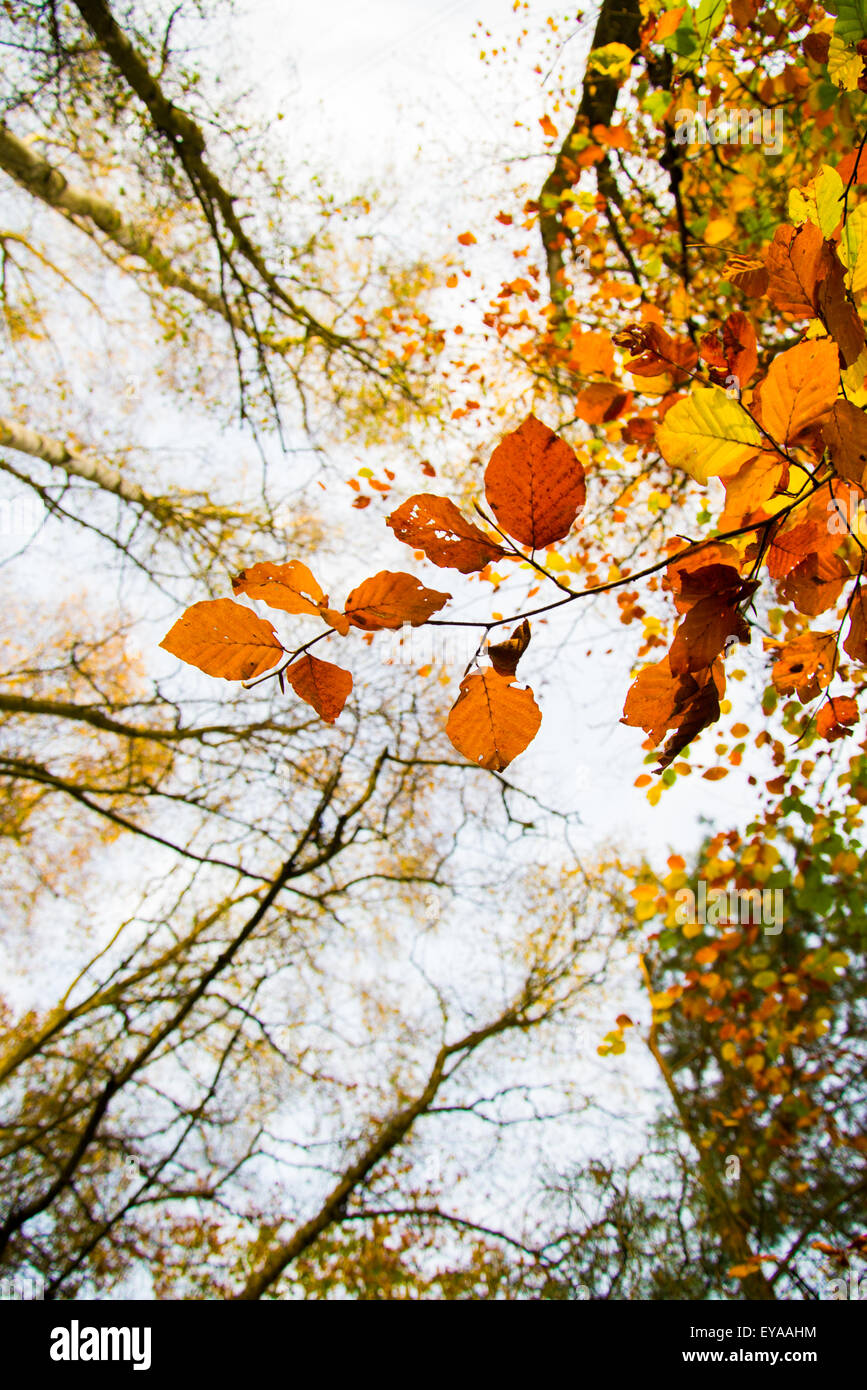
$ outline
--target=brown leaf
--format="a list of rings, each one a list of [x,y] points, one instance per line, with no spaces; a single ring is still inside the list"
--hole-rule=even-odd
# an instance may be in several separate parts
[[[756,334],[751,322],[744,313],[738,311],[728,316],[721,333],[710,333],[703,336],[700,343],[701,355],[711,368],[711,379],[725,386],[730,375],[736,377],[741,388],[746,387],[755,372],[758,363]]]
[[[784,577],[819,546],[820,532],[816,519],[807,519],[802,521],[797,520],[791,521],[776,532],[767,553],[767,569],[772,578],[779,579]]]
[[[708,668],[725,649],[729,636],[735,636],[741,643],[750,644],[750,628],[736,607],[722,597],[713,595],[703,598],[693,606],[678,628],[669,653],[670,667],[674,674],[693,673]]]
[[[814,317],[817,285],[823,268],[824,242],[819,228],[809,221],[797,229],[787,224],[779,226],[765,256],[765,263],[769,276],[768,293],[777,308],[803,318]]]
[[[271,624],[258,616],[248,608],[229,599],[219,599],[199,602],[191,606],[173,626],[159,646],[209,675],[229,680],[248,680],[266,672],[275,666],[284,649],[278,639]]]
[[[570,446],[531,414],[517,430],[507,435],[494,450],[485,473],[486,497],[500,525],[518,542],[533,549],[545,548],[567,535],[585,501],[584,469]]]
[[[386,519],[398,540],[422,551],[436,566],[456,569],[462,573],[479,572],[489,563],[506,553],[504,547],[490,538],[472,522],[468,521],[450,499],[428,494],[416,494],[409,498]]]
[[[796,693],[803,704],[814,698],[828,685],[833,677],[836,653],[836,635],[831,632],[807,632],[796,637],[784,645],[772,670],[772,681],[779,694]]]
[[[848,567],[840,557],[834,554],[824,555],[813,552],[791,570],[780,588],[781,596],[793,604],[798,611],[809,616],[815,616],[832,607],[840,596],[850,575]]]
[[[717,662],[713,668],[698,675],[672,673],[668,654],[661,661],[641,671],[627,693],[622,723],[643,728],[657,746],[669,730],[673,731],[660,756],[657,770],[662,772],[703,729],[718,720],[720,712],[719,697],[725,681],[721,662]]]
[[[847,655],[861,664],[867,665],[867,597],[863,588],[859,586],[852,601],[849,612],[850,618],[849,630],[843,648]]]
[[[263,601],[271,607],[292,614],[317,614],[321,603],[326,600],[326,596],[309,569],[301,562],[293,561],[282,565],[266,562],[257,564],[243,571],[232,580],[233,591]]]
[[[453,746],[470,761],[488,770],[502,771],[533,741],[541,722],[541,713],[530,690],[517,688],[510,678],[498,675],[493,669],[467,676],[461,683],[460,694],[449,715],[446,732]]]
[[[622,335],[618,334],[615,340],[618,344],[629,346],[633,351],[640,350],[640,355],[627,362],[625,369],[633,375],[648,377],[657,377],[666,373],[670,375],[674,386],[682,385],[698,362],[698,350],[688,338],[674,339],[659,325],[652,322],[646,325],[636,326]]]
[[[511,678],[515,676],[518,662],[529,644],[531,636],[529,623],[526,619],[513,630],[510,639],[496,644],[488,644],[487,653],[494,669],[499,675]]]
[[[678,611],[685,614],[695,602],[711,594],[729,597],[732,602],[741,591],[743,582],[738,569],[740,557],[735,548],[722,542],[708,545],[697,545],[694,549],[670,564],[664,573],[663,587],[672,593]]]
[[[726,262],[722,271],[722,276],[744,292],[749,297],[762,297],[768,289],[769,279],[768,271],[763,262],[754,258],[749,258],[734,254]]]
[[[816,300],[817,311],[837,345],[847,367],[853,366],[865,345],[864,328],[858,312],[846,295],[844,268],[834,247],[826,243],[826,272],[819,283]]]
[[[315,710],[326,723],[333,723],[341,713],[353,685],[352,674],[338,666],[306,653],[288,667],[284,674],[298,696]]]
[[[867,417],[862,409],[844,398],[836,402],[830,415],[823,427],[824,439],[837,473],[847,480],[864,487],[867,464]]]
[[[813,61],[823,66],[827,64],[830,44],[830,34],[821,32],[809,32],[802,41],[802,49],[807,57]]]
[[[344,611],[352,625],[368,631],[383,629],[396,629],[407,623],[416,626],[423,624],[451,598],[451,594],[428,589],[413,575],[403,572],[382,571],[361,583],[348,597]]]

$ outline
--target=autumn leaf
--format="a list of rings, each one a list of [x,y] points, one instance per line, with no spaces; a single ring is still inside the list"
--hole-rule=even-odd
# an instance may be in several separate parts
[[[573,332],[570,350],[570,365],[583,374],[587,375],[597,372],[609,376],[614,370],[614,352],[610,336],[606,333],[590,331]]]
[[[618,387],[608,383],[595,383],[579,392],[575,404],[576,415],[587,423],[591,424],[607,422],[618,417],[628,406],[632,399],[632,394],[622,391]]]
[[[518,662],[529,644],[531,636],[529,623],[526,619],[514,629],[509,639],[496,644],[488,644],[487,653],[494,669],[500,676],[515,677]]]
[[[848,567],[840,557],[812,552],[792,569],[780,587],[780,594],[800,612],[810,616],[816,616],[830,608],[835,604],[850,576]]]
[[[159,646],[209,675],[229,680],[248,680],[266,672],[275,665],[284,649],[270,624],[246,607],[229,599],[200,601],[191,606],[173,626]]]
[[[836,471],[843,478],[863,487],[867,463],[867,418],[863,410],[847,399],[839,399],[835,404],[823,428],[823,436]]]
[[[698,601],[711,595],[724,598],[731,603],[736,603],[750,591],[741,578],[738,566],[740,558],[735,548],[725,543],[715,543],[708,545],[699,545],[666,567],[662,586],[671,592],[679,613],[686,613]]]
[[[404,572],[383,571],[362,582],[348,597],[344,611],[351,624],[368,631],[398,628],[407,623],[416,626],[423,624],[451,598],[451,594],[428,589],[414,576]]]
[[[828,514],[826,510],[819,514],[799,510],[782,526],[776,530],[766,556],[767,569],[772,578],[778,579],[783,577],[814,552],[827,552],[835,550],[839,544],[839,536],[828,528]]]
[[[726,647],[728,637],[735,636],[740,643],[748,644],[750,640],[750,628],[738,609],[723,597],[712,595],[702,599],[694,605],[677,629],[669,654],[672,673],[696,672],[709,667]]]
[[[768,274],[768,294],[778,309],[803,318],[814,316],[816,289],[823,265],[824,251],[824,240],[817,226],[810,221],[798,228],[785,224],[777,228],[774,238],[766,254],[765,263]]]
[[[802,704],[814,698],[828,685],[833,677],[836,654],[836,635],[831,632],[807,632],[799,635],[784,645],[772,670],[772,681],[779,694],[797,694]]]
[[[734,254],[726,262],[722,271],[722,276],[744,292],[749,297],[760,297],[767,291],[769,280],[768,271],[763,261]]]
[[[663,330],[660,325],[652,322],[646,325],[632,325],[614,338],[616,344],[640,354],[628,362],[625,369],[635,376],[655,378],[666,373],[670,375],[675,386],[686,380],[698,361],[698,350],[688,338],[675,339]]]
[[[775,442],[788,445],[807,429],[823,421],[831,411],[839,391],[839,359],[835,344],[826,340],[802,343],[775,357],[759,388],[761,424]]]
[[[735,377],[742,389],[748,384],[757,367],[757,342],[754,328],[746,315],[738,311],[728,316],[721,333],[705,334],[700,341],[700,354],[711,368],[711,377],[718,385],[726,385],[730,377]]]
[[[453,746],[470,761],[488,770],[502,771],[533,741],[541,722],[541,712],[536,704],[531,690],[518,688],[509,677],[500,676],[492,669],[465,677],[461,683],[460,694],[449,715],[446,732]]]
[[[661,754],[656,770],[663,771],[675,758],[703,729],[717,720],[720,714],[719,695],[725,679],[719,662],[707,672],[696,675],[672,672],[669,655],[659,662],[644,668],[631,685],[627,695],[621,723],[645,729],[655,745],[659,744],[667,731],[673,731]]]
[[[585,501],[584,469],[570,446],[531,414],[518,429],[507,435],[494,450],[485,473],[485,494],[499,524],[518,542],[533,549],[544,548],[566,537]]]
[[[352,674],[338,666],[305,653],[285,670],[285,678],[292,686],[298,696],[315,710],[326,723],[333,723],[341,713],[353,685]]]
[[[843,649],[853,660],[867,666],[867,600],[864,589],[859,586],[856,590],[849,610],[850,624],[847,637],[843,644]]]
[[[846,295],[845,271],[836,250],[827,245],[825,257],[827,268],[819,284],[816,300],[817,311],[842,354],[846,367],[852,366],[858,359],[865,345],[864,327],[858,312]]]
[[[722,480],[726,493],[726,507],[718,522],[721,530],[733,529],[759,514],[764,514],[764,506],[776,492],[788,466],[777,452],[765,451],[748,460],[735,474]]]
[[[257,564],[243,571],[232,580],[233,592],[264,601],[270,607],[292,614],[317,614],[326,596],[309,569],[301,562],[293,561],[282,565],[266,562]]]
[[[818,735],[832,741],[845,737],[849,728],[858,722],[859,714],[857,704],[853,698],[839,696],[828,700],[819,711],[816,721],[816,731]]]
[[[476,572],[506,553],[504,547],[490,538],[472,522],[468,521],[449,499],[427,494],[416,494],[409,498],[386,519],[398,540],[423,552],[436,566],[456,569],[462,573]]]
[[[700,483],[705,483],[710,477],[734,474],[761,448],[761,437],[758,427],[737,401],[732,399],[718,385],[707,388],[696,388],[691,395],[679,401],[669,409],[657,431],[657,445],[664,458],[673,467],[681,468]]]

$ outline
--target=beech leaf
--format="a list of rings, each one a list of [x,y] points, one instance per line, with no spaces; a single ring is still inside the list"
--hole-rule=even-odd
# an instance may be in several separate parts
[[[567,443],[531,414],[518,429],[507,435],[493,451],[485,473],[486,498],[500,526],[519,543],[532,549],[544,548],[567,536],[586,499],[584,470],[574,451]]]
[[[275,665],[284,650],[270,623],[259,617],[250,609],[229,599],[201,601],[191,606],[173,626],[160,644],[161,648],[210,675],[229,680],[248,680],[266,672]]]

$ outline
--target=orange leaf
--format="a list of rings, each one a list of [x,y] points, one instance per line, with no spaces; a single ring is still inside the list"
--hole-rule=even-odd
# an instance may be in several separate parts
[[[260,618],[248,608],[229,599],[198,602],[191,606],[173,626],[159,646],[209,675],[229,680],[247,680],[264,673],[274,667],[284,649],[278,639],[271,624]]]
[[[816,616],[834,605],[839,597],[849,577],[849,569],[842,559],[835,555],[822,555],[812,552],[792,569],[780,587],[781,596],[793,604],[798,611],[809,616]]]
[[[617,418],[632,400],[632,394],[620,390],[617,386],[607,383],[595,383],[579,392],[576,401],[576,415],[589,424],[606,422]]]
[[[570,351],[571,365],[580,372],[588,374],[597,372],[609,375],[614,371],[614,353],[611,338],[606,332],[582,332],[573,333]]]
[[[518,662],[529,644],[531,635],[529,623],[526,619],[513,630],[510,639],[496,644],[488,644],[487,653],[497,674],[511,678],[515,676]]]
[[[486,497],[500,525],[520,543],[533,549],[545,548],[566,536],[585,501],[584,469],[569,445],[531,414],[517,430],[507,435],[495,449],[487,466],[485,477]]]
[[[663,13],[656,22],[654,41],[660,43],[675,32],[685,12],[685,5]]]
[[[284,674],[298,696],[315,710],[326,723],[333,723],[341,713],[353,685],[352,674],[338,666],[321,660],[308,654],[304,654],[287,668]]]
[[[320,611],[320,615],[326,623],[343,636],[347,635],[351,626],[349,618],[342,612],[328,608],[323,607]]]
[[[846,366],[850,367],[856,362],[865,344],[864,329],[859,313],[846,295],[845,272],[835,247],[826,242],[825,259],[827,269],[819,284],[816,305],[819,314],[840,350]]]
[[[233,591],[263,601],[271,607],[292,614],[318,614],[320,603],[327,598],[310,571],[302,562],[294,561],[281,565],[266,562],[257,564],[243,571],[232,580]]]
[[[826,737],[832,741],[845,735],[846,726],[853,726],[858,722],[859,714],[856,702],[850,697],[836,697],[829,700],[819,711],[816,721],[816,731],[819,736]]]
[[[423,624],[451,598],[451,594],[428,589],[413,575],[403,572],[383,571],[361,583],[348,597],[344,611],[352,625],[370,631],[386,628],[395,629],[406,623],[416,626]]]
[[[547,115],[540,118],[539,123],[543,130],[546,136],[552,139],[556,138],[558,134],[557,128]]]
[[[463,573],[475,572],[505,553],[504,548],[467,520],[449,499],[427,494],[416,494],[408,499],[386,519],[398,540],[408,545],[420,548],[436,566],[454,568]]]
[[[502,771],[533,741],[541,722],[541,713],[530,690],[517,688],[510,678],[497,675],[493,669],[467,676],[461,683],[460,694],[449,715],[446,732],[453,746],[470,761],[488,770]]]
[[[457,240],[461,245],[466,246],[476,243],[476,238],[470,230],[458,235]]]
[[[768,294],[778,308],[802,318],[814,317],[817,282],[821,277],[824,255],[824,243],[821,232],[815,224],[808,222],[798,229],[786,224],[778,227],[765,258],[765,265],[769,274]]]
[[[796,693],[803,704],[818,695],[821,689],[827,687],[833,677],[836,651],[836,635],[831,632],[810,632],[799,635],[784,645],[772,670],[772,681],[779,694]]]
[[[833,342],[822,340],[801,343],[776,357],[759,389],[760,401],[760,423],[776,443],[790,444],[805,430],[823,421],[833,408],[839,389],[839,360],[837,348]]]

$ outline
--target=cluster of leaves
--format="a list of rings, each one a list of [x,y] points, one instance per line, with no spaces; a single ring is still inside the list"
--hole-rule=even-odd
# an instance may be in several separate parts
[[[440,567],[456,569],[463,574],[482,571],[495,559],[526,560],[525,546],[530,554],[567,536],[585,502],[584,468],[569,445],[532,415],[494,449],[485,474],[485,493],[499,541],[467,519],[448,498],[423,493],[410,497],[387,519],[396,537]],[[286,652],[271,624],[231,599],[195,603],[174,625],[161,646],[208,674],[232,680],[250,680],[269,672],[284,680],[329,723],[337,718],[353,685],[349,671],[310,655],[307,649],[328,633],[321,633],[273,669]],[[345,637],[352,626],[367,632],[426,624],[452,596],[426,587],[408,573],[384,571],[362,582],[349,596],[342,611],[329,608],[329,599],[305,565],[293,560],[286,564],[259,563],[232,580],[233,591],[287,613],[319,616],[330,629]],[[445,730],[454,746],[471,761],[486,769],[501,771],[532,742],[542,718],[531,691],[515,685],[517,665],[530,640],[530,625],[525,618],[507,640],[487,646],[488,666],[464,677]]]

